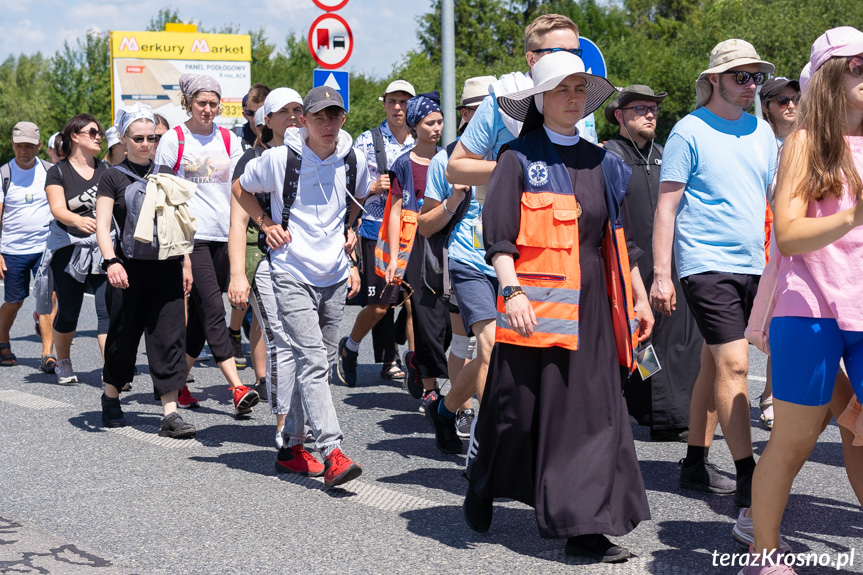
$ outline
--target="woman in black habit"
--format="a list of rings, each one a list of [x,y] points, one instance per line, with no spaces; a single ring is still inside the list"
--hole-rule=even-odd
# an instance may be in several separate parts
[[[585,73],[582,60],[566,51],[546,55],[533,67],[534,88],[498,98],[502,111],[525,124],[520,137],[503,148],[489,183],[483,221],[486,258],[494,265],[500,284],[496,340],[476,431],[480,450],[467,469],[470,482],[463,509],[470,528],[483,533],[490,528],[494,498],[512,498],[534,507],[541,536],[567,539],[565,553],[610,562],[625,561],[630,551],[609,541],[606,535],[622,536],[650,517],[644,486],[635,451],[618,365],[633,366],[634,345],[648,337],[654,321],[635,261],[641,253],[632,243],[627,247],[623,231],[627,215],[621,204],[631,171],[617,157],[579,138],[575,125],[580,119],[598,108],[615,90],[605,79]]]

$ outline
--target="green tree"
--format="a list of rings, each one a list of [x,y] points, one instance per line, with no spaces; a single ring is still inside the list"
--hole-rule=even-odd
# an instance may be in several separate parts
[[[21,55],[16,58],[11,56],[0,66],[0,140],[0,165],[10,160],[13,156],[10,138],[13,126],[20,121],[31,121],[39,126],[44,144],[57,127],[49,119],[49,104],[46,74],[50,63],[38,52],[32,56]]]

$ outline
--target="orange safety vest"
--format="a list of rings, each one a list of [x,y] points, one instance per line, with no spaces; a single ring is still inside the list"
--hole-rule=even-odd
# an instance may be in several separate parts
[[[420,206],[414,192],[413,177],[410,161],[410,151],[399,156],[394,162],[390,174],[391,179],[396,178],[401,185],[403,192],[400,219],[397,259],[397,266],[394,279],[395,283],[401,283],[411,254],[418,227],[418,217]],[[385,277],[386,270],[391,260],[388,232],[393,195],[389,193],[386,202],[382,221],[375,249],[375,271],[378,276]]]
[[[537,325],[531,338],[523,337],[510,327],[505,316],[505,305],[500,290],[497,299],[496,341],[528,347],[544,347],[557,346],[573,350],[579,349],[579,319],[580,271],[578,233],[578,205],[566,167],[543,130],[536,130],[507,145],[516,152],[524,171],[524,190],[521,200],[519,233],[515,242],[520,254],[514,261],[516,274],[537,316]],[[610,216],[602,247],[602,255],[606,269],[606,280],[619,363],[634,371],[634,350],[638,343],[637,330],[639,322],[634,313],[630,268],[620,213],[620,206],[632,171],[614,155],[601,150],[602,158],[601,165],[606,186],[606,199]]]

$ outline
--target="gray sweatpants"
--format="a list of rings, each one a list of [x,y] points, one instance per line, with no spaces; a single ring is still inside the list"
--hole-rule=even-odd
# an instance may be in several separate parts
[[[283,434],[290,437],[289,446],[301,444],[305,441],[304,425],[307,420],[315,440],[315,448],[325,457],[340,446],[343,436],[338,421],[329,386],[331,367],[336,359],[338,335],[346,297],[347,284],[346,280],[331,286],[321,288],[296,281],[289,274],[272,272],[273,287],[283,328],[290,341],[296,369],[296,379]]]

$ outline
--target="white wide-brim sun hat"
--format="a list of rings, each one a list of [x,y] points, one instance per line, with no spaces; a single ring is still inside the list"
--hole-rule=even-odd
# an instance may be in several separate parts
[[[542,57],[533,67],[531,74],[534,81],[534,87],[497,98],[498,104],[503,111],[515,120],[524,121],[527,116],[531,101],[537,95],[553,89],[569,76],[576,75],[582,77],[586,83],[587,96],[583,116],[585,117],[597,110],[608,98],[618,90],[604,77],[586,73],[582,59],[566,51],[560,51]]]

